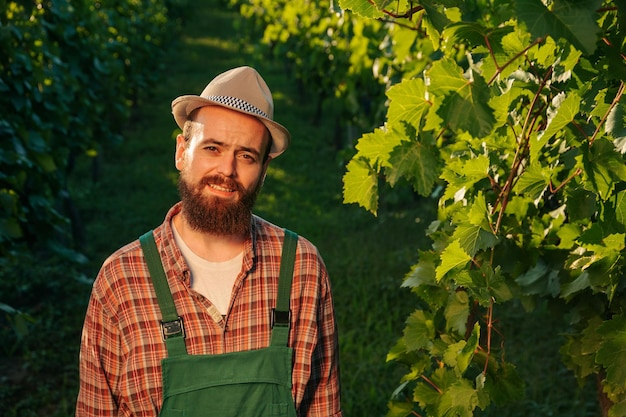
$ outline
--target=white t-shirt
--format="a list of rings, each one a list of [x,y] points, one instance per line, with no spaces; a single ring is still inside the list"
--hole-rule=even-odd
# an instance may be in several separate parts
[[[223,262],[211,262],[204,259],[197,255],[187,246],[174,226],[172,221],[172,226],[176,242],[189,266],[191,274],[191,288],[206,297],[218,310],[223,315],[227,314],[235,280],[241,271],[243,259],[243,251],[233,258]]]

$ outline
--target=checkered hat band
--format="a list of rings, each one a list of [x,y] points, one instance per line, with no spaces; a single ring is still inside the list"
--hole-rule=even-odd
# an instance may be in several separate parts
[[[245,101],[235,97],[227,96],[208,96],[207,99],[222,104],[226,105],[230,107],[236,108],[248,113],[256,114],[266,118],[270,118],[266,113],[249,103]]]

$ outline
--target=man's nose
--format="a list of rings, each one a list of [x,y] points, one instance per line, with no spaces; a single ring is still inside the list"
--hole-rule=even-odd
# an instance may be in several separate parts
[[[236,172],[236,156],[232,154],[228,153],[223,153],[219,161],[218,170],[220,174],[226,177],[233,177]]]

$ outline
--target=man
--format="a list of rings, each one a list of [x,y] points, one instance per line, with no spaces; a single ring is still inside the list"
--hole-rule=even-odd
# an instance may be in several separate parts
[[[271,160],[285,151],[291,138],[287,129],[273,121],[273,97],[263,78],[251,67],[237,67],[214,78],[199,96],[181,96],[172,102],[172,112],[182,132],[176,139],[175,164],[180,173],[179,186],[181,201],[170,209],[162,225],[117,251],[104,263],[96,279],[84,323],[80,360],[80,387],[76,416],[309,416],[340,417],[338,351],[335,320],[328,273],[316,248],[308,241],[253,215],[251,211]],[[288,247],[296,248],[294,258],[280,255],[289,252]]]

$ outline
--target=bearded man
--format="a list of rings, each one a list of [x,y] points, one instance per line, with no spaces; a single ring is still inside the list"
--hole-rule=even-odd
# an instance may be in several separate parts
[[[173,115],[182,132],[176,137],[175,166],[180,172],[178,188],[182,200],[169,210],[163,224],[115,252],[104,263],[94,283],[82,335],[80,361],[80,387],[76,411],[78,417],[113,416],[280,416],[341,417],[337,336],[330,282],[325,265],[315,246],[306,239],[266,221],[251,212],[271,161],[286,150],[291,139],[288,130],[273,120],[273,102],[271,92],[257,71],[249,67],[238,67],[219,75],[208,84],[200,96],[180,96],[172,102]]]

